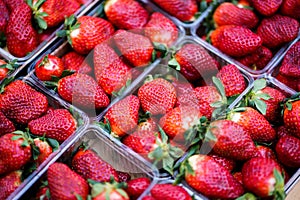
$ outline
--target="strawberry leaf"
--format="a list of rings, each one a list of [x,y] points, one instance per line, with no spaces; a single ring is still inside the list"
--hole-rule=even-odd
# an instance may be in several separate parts
[[[252,92],[256,92],[255,93],[259,91],[267,86],[267,83],[265,79],[257,79],[254,81],[254,85],[252,90],[254,91]]]
[[[126,199],[128,199],[129,198],[127,193],[122,189],[117,188],[116,191],[122,196]]]
[[[168,55],[168,48],[164,45],[160,43],[153,42],[154,47],[155,51],[159,52],[161,53],[161,57],[163,58],[166,57],[167,53]]]
[[[93,198],[100,194],[101,193],[105,190],[105,186],[103,184],[97,183],[92,186],[91,194]]]
[[[274,196],[276,200],[284,200],[286,196],[284,189],[284,179],[282,174],[275,168],[273,172],[273,174],[275,178],[276,182],[274,192],[272,193]]]
[[[167,143],[168,139],[168,137],[164,131],[159,125],[158,127],[159,131],[161,135],[162,141],[162,143]]]
[[[266,115],[267,106],[265,102],[261,100],[257,99],[255,99],[254,102],[255,106],[261,114]]]
[[[271,96],[269,94],[265,93],[257,93],[256,92],[255,97],[262,99],[267,100],[271,99]]]
[[[13,141],[20,139],[24,138],[23,137],[22,135],[18,135],[14,136],[10,139]]]
[[[32,154],[33,160],[37,160],[39,155],[40,155],[40,151],[38,147],[37,146],[33,144],[32,146],[31,144]]]
[[[83,200],[82,196],[81,196],[78,194],[75,195],[77,200]]]
[[[58,150],[59,148],[59,142],[57,140],[50,138],[48,138],[46,139],[50,146],[52,147],[53,151],[53,152]]]
[[[216,142],[217,140],[217,139],[213,133],[209,130],[208,130],[205,135],[205,137],[204,141],[207,142],[212,142],[210,141]]]
[[[174,172],[173,167],[174,163],[174,159],[173,158],[169,156],[169,157],[164,158],[162,162],[163,164],[163,169],[165,170],[172,175],[173,175]]]
[[[40,17],[35,17],[36,21],[37,21],[38,25],[41,29],[46,30],[47,28],[47,24],[45,20]]]
[[[223,84],[221,80],[218,78],[214,76],[212,78],[213,82],[215,85],[220,94],[221,94],[222,98],[226,98],[225,89]]]
[[[90,195],[88,195],[87,198],[87,200],[92,200],[92,196]],[[50,198],[49,197],[49,199],[50,199]]]
[[[176,69],[178,71],[180,71],[181,67],[180,69],[180,65],[175,58],[172,58],[168,63],[169,66]]]
[[[7,78],[3,79],[3,81],[0,86],[0,93],[1,95],[4,91],[6,86],[12,82],[13,82],[15,77],[9,77],[11,78]]]
[[[237,198],[236,200],[256,200],[257,198],[254,194],[250,193],[248,193],[244,194],[244,195]]]

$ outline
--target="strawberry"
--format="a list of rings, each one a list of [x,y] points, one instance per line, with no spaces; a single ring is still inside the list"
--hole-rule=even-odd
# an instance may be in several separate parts
[[[198,102],[198,100],[195,95],[193,86],[188,82],[184,80],[172,80],[172,85],[175,87],[177,96],[177,100],[175,106],[175,107],[182,106],[190,106],[198,108],[199,107]]]
[[[8,85],[4,88],[4,92],[0,96],[0,109],[6,117],[18,123],[22,124],[26,124],[30,121],[39,117],[46,112],[48,105],[48,101],[45,95],[32,89],[29,85],[19,80],[16,80]]]
[[[275,154],[273,150],[270,148],[266,146],[265,146],[260,145],[256,146],[256,151],[257,149],[256,153],[257,151],[256,157],[269,158],[276,160],[277,159]]]
[[[150,38],[152,42],[160,43],[165,45],[165,46],[169,47],[177,40],[178,36],[178,30],[175,24],[168,18],[162,14],[158,12],[153,12],[150,18],[150,19],[146,25],[144,31],[146,36]]]
[[[300,12],[298,8],[299,8],[300,4],[300,2],[296,0],[283,0],[282,5],[280,9],[281,14],[289,16],[299,20],[300,18]]]
[[[79,175],[73,171],[65,164],[56,162],[50,165],[47,172],[47,177],[49,189],[50,189],[51,199],[69,199],[76,200],[79,195],[82,199],[86,199],[89,193],[89,187],[87,182]]]
[[[131,178],[130,174],[129,174],[125,172],[117,171],[118,177],[119,182],[127,182],[131,180]]]
[[[141,199],[144,200],[157,200],[151,196],[145,196]]]
[[[91,74],[92,70],[92,69],[89,65],[85,60],[85,57],[81,55],[74,51],[70,51],[61,58],[62,61],[64,65],[64,68],[67,70],[75,71],[76,73]]]
[[[22,171],[18,170],[19,171],[15,171],[11,172],[0,178],[0,199],[7,199],[10,195],[11,194],[21,185],[22,181],[21,174],[22,176]]]
[[[51,198],[50,195],[50,191],[48,186],[42,186],[38,191],[35,197],[35,199],[48,200],[52,199]]]
[[[214,153],[210,153],[209,156],[210,156],[219,164],[225,168],[229,171],[230,171],[230,172],[234,170],[236,166],[236,162],[234,160],[220,156],[218,156],[218,155]]]
[[[287,51],[287,52],[285,55],[279,70],[279,73],[284,76],[287,76],[295,78],[299,78],[300,76],[300,68],[299,70],[300,62],[300,41],[296,43]]]
[[[9,12],[5,4],[4,0],[0,0],[0,34],[3,33],[5,33],[6,26],[9,18]]]
[[[114,41],[121,53],[133,66],[138,67],[143,67],[151,63],[152,59],[152,55],[154,51],[154,48],[149,38],[146,37],[141,35],[122,30],[118,30],[114,36]]]
[[[105,182],[109,181],[112,176],[116,181],[119,181],[117,171],[109,164],[100,158],[96,153],[91,150],[86,150],[82,148],[80,148],[75,155],[72,160],[72,167],[76,173],[77,173],[85,179],[91,179],[98,182]]]
[[[287,86],[295,90],[299,91],[300,91],[300,90],[298,90],[298,85],[300,82],[299,83],[299,78],[295,78],[287,76],[285,76],[279,73],[279,74],[276,75],[276,79]]]
[[[35,161],[38,167],[40,165],[52,154],[53,150],[53,149],[48,142],[44,139],[44,140],[39,138],[35,138],[34,141],[35,146],[38,148],[39,152],[39,154],[36,160]]]
[[[281,137],[277,143],[275,148],[277,155],[279,161],[286,166],[296,168],[298,168],[300,165],[300,141],[298,138],[288,135]]]
[[[137,2],[139,1],[132,0],[109,0],[105,2],[104,10],[107,17],[110,22],[120,29],[132,30],[137,29],[142,29],[146,24],[148,20],[149,16],[148,11],[144,8]]]
[[[298,100],[294,101],[287,101],[285,104],[283,115],[284,125],[287,131],[292,135],[296,137],[300,138],[300,119],[298,114],[300,109],[300,101]]]
[[[64,65],[61,59],[56,56],[52,55],[47,55],[43,57],[35,64],[35,73],[38,78],[42,81],[51,81],[53,76],[58,77],[60,77],[62,74],[64,69]]]
[[[228,120],[218,120],[211,123],[207,131],[206,136],[206,141],[208,141],[210,146],[211,146],[213,151],[217,154],[224,157],[236,160],[247,160],[255,156],[256,150],[255,145],[251,138],[249,134],[243,127],[236,123],[232,121]]]
[[[182,187],[166,183],[167,184],[157,184],[150,190],[152,197],[153,197],[157,200],[175,199],[186,200],[192,200],[192,198],[185,189],[182,188]]]
[[[29,129],[31,133],[40,136],[46,135],[45,136],[50,138],[55,139],[60,142],[64,141],[71,135],[76,131],[77,122],[76,121],[67,109],[57,109],[37,119],[30,121],[28,125]]]
[[[152,115],[165,114],[172,110],[172,109],[175,105],[176,101],[176,91],[174,87],[171,83],[166,80],[161,78],[158,78],[146,83],[139,88],[138,93],[138,98],[140,99],[141,105],[144,111],[146,112],[150,112]]]
[[[148,118],[147,120],[139,122],[137,129],[139,131],[150,131],[157,132],[158,130],[157,124],[156,121],[155,122],[153,118]]]
[[[31,20],[32,18],[32,13],[30,8],[27,4],[23,4],[14,9],[14,10],[10,15],[7,25],[6,31],[7,43],[7,47],[9,52],[13,55],[17,57],[24,57],[29,53],[33,51],[38,45],[38,38],[37,33],[32,26]]]
[[[77,53],[84,54],[88,54],[94,47],[103,42],[109,39],[114,33],[114,29],[111,23],[101,18],[90,16],[81,16],[76,20],[73,14],[65,20],[65,30],[61,30],[56,34],[60,37],[64,37],[67,36],[68,40],[72,47]]]
[[[149,178],[143,177],[139,177],[141,178],[138,178],[131,180],[127,182],[127,186],[126,191],[130,198],[131,199],[138,199],[138,197],[150,186],[151,180]]]
[[[10,13],[12,13],[15,9],[19,7],[19,5],[25,4],[26,3],[22,0],[3,0],[7,7]]]
[[[262,37],[254,33],[249,29],[241,26],[231,25],[227,25],[216,29],[216,30],[212,32],[211,37],[212,44],[226,54],[230,55],[228,56],[233,56],[238,57],[253,53],[258,50],[258,49],[262,44]]]
[[[7,119],[5,115],[0,111],[0,122],[1,120],[0,129],[0,136],[4,135],[6,133],[10,133],[14,131],[15,131],[15,127],[13,123],[8,119]]]
[[[271,49],[279,48],[280,47],[284,44],[291,41],[297,37],[299,29],[299,23],[295,19],[277,14],[278,15],[271,16],[273,17],[263,19],[257,29],[257,34],[262,40],[263,45]]]
[[[240,172],[235,172],[234,171],[233,176],[241,185],[243,185],[242,178],[242,173]]]
[[[181,73],[189,82],[193,82],[198,80],[202,78],[205,80],[210,79],[212,75],[216,74],[218,70],[218,68],[215,62],[215,61],[208,53],[204,48],[199,45],[195,44],[185,44],[185,45],[181,47],[179,51],[176,52],[174,59],[176,60],[172,59],[169,63],[170,66],[174,65],[178,70],[179,68]]]
[[[243,7],[239,7],[239,6],[229,2],[225,2],[218,6],[217,8],[213,14],[213,19],[215,23],[217,26],[230,25],[236,25],[243,26],[250,29],[255,28],[258,23],[258,18],[255,13],[251,10]]]
[[[184,1],[180,0],[153,0],[155,3],[170,14],[182,21],[186,22],[193,21],[197,18],[195,16],[198,11],[198,7],[196,1],[197,0],[188,0]]]
[[[27,136],[22,132],[18,131],[19,132],[9,133],[4,135],[0,137],[1,146],[0,147],[0,175],[2,175],[6,173],[21,169],[23,166],[29,162],[32,156],[32,151],[28,141],[29,140]]]
[[[284,188],[284,182],[283,178],[281,174],[282,171],[280,166],[273,159],[256,157],[251,159],[244,164],[242,168],[243,182],[244,187],[249,191],[252,192],[258,196],[261,197],[275,196],[275,199],[285,199]]]
[[[96,82],[92,77],[86,74],[72,74],[74,75],[67,76],[63,78],[58,81],[57,86],[58,94],[65,100],[75,105],[85,108],[94,108],[98,109],[107,107],[109,105],[110,101],[109,97],[107,96],[103,90]]]
[[[16,64],[15,64],[17,60],[13,60],[7,63],[5,60],[0,59],[0,81],[7,77],[9,74],[9,73],[14,71],[18,67],[20,67]]]
[[[140,103],[139,98],[133,95],[130,95],[115,104],[109,109],[105,115],[105,123],[109,123],[111,128],[111,134],[115,135],[116,136],[121,137],[133,131],[136,127],[138,123],[138,112],[140,107]]]
[[[126,185],[122,183],[118,183],[113,180],[110,182],[97,183],[93,185],[92,184],[91,195],[93,200],[105,200],[109,199],[124,200],[129,200],[128,194],[126,193],[124,189],[126,186]]]
[[[235,111],[231,112],[228,117],[230,119],[235,122],[244,127],[244,128],[251,136],[252,140],[260,142],[272,142],[276,137],[276,133],[274,129],[270,124],[264,117],[263,115],[256,110],[250,107],[246,107],[243,109],[242,107],[242,111],[235,112]]]
[[[285,126],[283,125],[281,126],[279,126],[276,131],[277,135],[278,140],[279,139],[284,136],[289,135],[290,135]]]
[[[111,47],[104,43],[97,45],[94,50],[94,66],[95,76],[98,83],[103,89],[106,93],[111,95],[112,93],[117,92],[123,87],[126,86],[126,83],[131,80],[132,76],[130,67],[129,67],[121,60],[117,54]]]
[[[276,13],[276,12],[280,7],[283,1],[284,0],[267,0],[263,1],[257,0],[251,0],[253,7],[261,14],[265,16],[270,16]]]
[[[224,86],[225,90],[226,96],[232,96],[241,94],[246,88],[246,82],[243,76],[243,75],[235,65],[229,64],[230,65],[223,66],[221,70],[218,72],[217,77],[218,78],[221,80]]]
[[[222,166],[217,163],[214,159],[209,156],[205,155],[194,155],[188,158],[188,163],[190,170],[186,169],[184,177],[187,184],[197,191],[209,198],[214,198],[219,199],[217,198],[227,199],[236,198],[240,196],[245,192],[241,184],[231,175],[229,171]]]

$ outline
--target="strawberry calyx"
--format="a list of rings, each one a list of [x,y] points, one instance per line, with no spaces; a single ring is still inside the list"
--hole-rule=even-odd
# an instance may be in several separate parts
[[[71,15],[71,16],[65,19],[64,24],[64,30],[61,30],[56,33],[57,36],[60,37],[67,37],[67,39],[70,45],[73,47],[71,37],[70,35],[72,32],[73,31],[80,28],[80,23],[79,23],[74,15]]]
[[[5,64],[0,65],[0,68],[5,68],[9,70],[10,71],[16,70],[15,69],[19,66],[16,64],[17,60],[15,59]]]
[[[286,196],[284,189],[284,179],[282,174],[275,168],[273,172],[275,179],[276,180],[274,192],[273,190],[271,194],[272,195],[274,196],[276,200],[284,200]]]
[[[157,58],[158,57],[163,58],[167,56],[168,52],[168,48],[163,44],[155,42],[153,42],[154,49],[152,53],[152,62],[154,62]],[[158,52],[159,54],[161,56],[158,56]]]
[[[118,91],[116,91],[112,92],[112,96],[115,97],[121,96],[125,91],[131,84],[132,80],[130,79],[128,79],[123,87]]]
[[[46,0],[39,0],[35,3],[34,4],[32,0],[27,0],[27,4],[29,5],[33,12],[33,16],[35,21],[39,28],[40,28],[39,32],[41,32],[40,30],[44,30],[47,29],[47,24],[45,20],[44,21],[44,17],[48,16],[49,15],[45,12],[41,12],[40,9],[43,4]]]
[[[237,198],[236,200],[256,200],[257,198],[254,194],[250,193],[245,193],[245,194]]]
[[[75,73],[75,71],[73,70],[65,70],[61,73],[63,74],[59,77],[55,76],[51,76],[52,81],[44,81],[45,86],[54,90],[55,91],[57,91],[58,83],[59,80],[63,78],[71,75]],[[46,59],[47,56],[45,56],[45,57],[39,66],[39,67],[43,65],[48,62],[49,61],[47,57]],[[42,63],[45,61],[45,63],[43,64]]]
[[[300,93],[298,93],[300,92],[296,93],[289,98],[286,98],[281,102],[280,107],[282,108],[281,111],[282,117],[283,115],[283,113],[285,109],[290,110],[288,111],[292,110],[292,102],[300,100]]]

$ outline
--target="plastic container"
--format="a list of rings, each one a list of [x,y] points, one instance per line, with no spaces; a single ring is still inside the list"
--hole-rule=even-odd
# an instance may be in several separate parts
[[[100,132],[102,132],[98,127],[94,126],[89,126],[87,129],[82,131],[74,137],[72,139],[62,150],[45,166],[38,173],[33,180],[35,183],[27,187],[27,191],[14,199],[30,200],[35,195],[37,190],[41,184],[41,181],[45,179],[46,173],[48,168],[52,163],[57,162],[62,162],[68,164],[71,162],[72,152],[78,148],[83,142],[87,143],[87,148],[93,150],[105,161],[114,167],[118,171],[126,172],[130,174],[132,179],[140,177],[149,177],[152,181],[149,187],[150,187],[156,183],[157,169],[154,168],[148,163],[135,157],[133,157],[117,145],[103,134]]]
[[[61,144],[60,145],[59,149],[51,154],[34,172],[25,179],[22,183],[7,199],[17,199],[34,183],[37,178],[39,173],[46,167],[48,162],[49,162],[58,154],[64,149],[76,138],[78,134],[84,130],[85,130],[89,123],[89,120],[87,116],[81,111],[69,104],[63,101],[58,98],[54,97],[46,90],[42,88],[36,86],[34,82],[29,78],[23,77],[25,78],[21,78],[21,80],[36,90],[44,94],[48,99],[49,105],[50,105],[54,108],[64,108],[69,110],[72,109],[73,116],[74,116],[77,121],[78,125],[77,130],[66,140]]]

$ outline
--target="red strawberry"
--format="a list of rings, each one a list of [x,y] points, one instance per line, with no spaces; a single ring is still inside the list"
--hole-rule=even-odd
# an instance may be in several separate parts
[[[286,16],[278,15],[278,14],[268,18],[266,18],[262,20],[258,28],[257,29],[257,33],[261,38],[264,46],[265,46],[272,49],[277,48],[286,43],[291,41],[297,37],[299,29],[299,23],[294,19]]]
[[[75,119],[73,117],[68,110],[64,109],[57,109],[37,119],[30,121],[28,125],[29,129],[31,133],[40,136],[44,136],[55,139],[60,142],[64,141],[71,135],[76,131],[76,127],[77,123]]]
[[[157,200],[151,196],[145,196],[141,199],[144,200]]]
[[[12,13],[15,9],[19,7],[19,5],[25,4],[26,3],[22,0],[3,0],[7,7],[10,13]]]
[[[271,148],[265,146],[259,145],[256,148],[257,151],[255,152],[257,152],[256,157],[269,158],[276,160],[276,156],[274,152]]]
[[[256,147],[249,134],[243,127],[236,123],[232,121],[228,120],[218,120],[211,123],[205,137],[209,138],[211,134],[214,139],[215,140],[207,139],[214,152],[219,155],[224,157],[229,158],[236,160],[247,160],[255,156]]]
[[[276,149],[277,156],[279,161],[286,166],[295,168],[299,168],[300,164],[300,141],[298,138],[288,135],[287,135],[280,138],[276,145]]]
[[[1,120],[0,129],[0,136],[4,135],[6,133],[10,133],[14,131],[15,131],[15,127],[13,123],[8,119],[7,119],[5,115],[0,111],[0,122]]]
[[[138,124],[137,130],[140,131],[150,131],[157,132],[158,130],[157,124],[156,121],[155,122],[153,118],[149,118],[145,121],[143,121]]]
[[[122,30],[118,30],[114,36],[114,40],[116,45],[120,51],[123,57],[124,56],[133,66],[138,67],[143,67],[151,63],[152,59],[152,54],[154,50],[154,48],[149,38],[146,37],[141,35]]]
[[[139,98],[133,95],[130,95],[115,104],[109,109],[105,115],[105,124],[106,122],[107,124],[108,120],[111,127],[111,134],[121,137],[133,131],[136,127],[138,123],[138,112],[140,107],[140,103]]]
[[[0,178],[0,199],[6,199],[21,185],[22,181],[21,174],[22,176],[22,171],[18,170],[19,171],[14,171]]]
[[[96,82],[92,77],[86,74],[72,74],[74,75],[67,76],[59,80],[57,84],[58,92],[59,95],[65,100],[75,105],[85,108],[91,108],[98,109],[107,107],[109,105],[110,101],[109,97],[107,96],[103,90]]]
[[[300,2],[297,0],[283,0],[282,7],[281,5],[280,12],[284,15],[286,15],[294,18],[299,20],[300,18],[300,12],[298,8],[299,8],[300,4]]]
[[[139,29],[143,28],[146,24],[148,20],[149,16],[148,11],[141,6],[138,2],[139,1],[131,0],[110,0],[105,2],[104,10],[107,17],[110,22],[120,29],[124,29],[129,30]]]
[[[230,56],[234,56],[238,57],[253,53],[258,50],[258,48],[262,45],[262,41],[261,36],[258,35],[254,33],[249,29],[241,26],[231,25],[227,25],[216,29],[216,30],[212,32],[211,37],[212,44],[223,52],[229,55]]]
[[[129,174],[125,172],[117,171],[118,177],[119,182],[127,182],[131,180],[131,178],[130,174]]]
[[[223,66],[221,70],[218,72],[217,76],[222,82],[223,83],[226,95],[227,96],[232,96],[241,94],[246,88],[246,82],[243,76],[243,75],[235,65],[229,64],[230,65]]]
[[[56,56],[52,55],[46,55],[37,62],[35,66],[35,73],[38,78],[42,81],[50,81],[52,80],[52,76],[59,77],[62,75],[64,69],[64,65],[61,59]]]
[[[291,102],[287,102],[286,106],[285,107],[283,117],[285,129],[292,135],[296,137],[300,138],[300,121],[299,114],[298,114],[300,111],[300,102],[298,99],[297,101]]]
[[[250,29],[255,28],[258,22],[258,18],[252,10],[246,8],[240,7],[239,6],[229,2],[224,2],[226,3],[223,3],[219,6],[217,8],[213,14],[213,19],[217,26],[230,25],[236,25],[243,26]]]
[[[32,154],[31,147],[28,142],[28,139],[23,132],[20,132],[16,133],[9,133],[4,135],[0,137],[0,144],[1,142],[0,151],[0,175],[2,175],[6,173],[21,169],[22,167],[30,161]]]
[[[149,187],[151,182],[149,178],[141,177],[142,178],[138,178],[128,181],[127,183],[127,187],[126,191],[130,198],[132,199],[136,199]]]
[[[242,170],[243,180],[243,184],[246,189],[260,197],[275,196],[275,199],[284,199],[285,195],[284,194],[284,182],[283,178],[281,174],[281,167],[273,159],[256,157],[251,159],[244,164]]]
[[[179,186],[174,185],[170,184],[157,184],[150,190],[152,197],[153,197],[157,200],[175,199],[186,200],[192,200],[192,198],[186,190]]]
[[[38,191],[36,195],[36,198],[35,199],[49,200],[51,199],[50,194],[49,187],[47,186],[43,186],[45,187],[41,187]]]
[[[35,146],[38,148],[39,152],[39,154],[36,160],[35,161],[38,167],[40,165],[52,154],[53,150],[49,143],[46,141],[39,138],[35,138],[34,141]]]
[[[225,168],[229,171],[230,171],[230,172],[234,170],[236,166],[236,162],[234,160],[220,156],[216,155],[218,154],[216,154],[212,153],[208,155],[210,156],[219,164]]]
[[[284,127],[283,125],[277,128],[277,133],[276,131],[277,135],[278,140],[279,139],[284,136],[289,135],[290,135],[286,128],[287,127]]]
[[[241,184],[231,175],[229,171],[222,166],[217,163],[214,159],[209,156],[205,155],[193,155],[188,159],[188,163],[193,171],[186,170],[185,175],[185,180],[189,186],[193,187],[196,191],[200,192],[209,198],[218,198],[227,199],[236,198],[240,196],[245,192]]]
[[[263,1],[257,0],[251,0],[253,7],[261,14],[265,16],[270,16],[276,13],[276,12],[282,4],[283,0],[267,0]]]
[[[276,77],[277,80],[289,87],[293,89],[298,91],[298,87],[297,87],[300,82],[299,83],[299,78],[296,78],[285,76],[281,74],[277,74]]]
[[[6,117],[13,120],[18,123],[26,124],[30,121],[39,117],[47,111],[48,103],[46,96],[41,93],[37,92],[24,82],[17,80],[10,84],[4,88],[4,92],[0,96],[0,109]]]
[[[117,171],[109,164],[100,158],[96,153],[91,150],[87,150],[80,148],[73,158],[72,161],[72,167],[76,173],[77,173],[85,179],[91,179],[98,182],[106,182],[110,180],[111,176],[117,181],[119,181]]]
[[[194,89],[190,82],[186,82],[184,79],[183,81],[175,80],[176,81],[172,81],[172,85],[175,87],[177,95],[177,100],[175,106],[175,107],[182,106],[191,106],[197,108],[199,107],[199,103],[197,98],[194,92]]]
[[[104,43],[97,45],[94,50],[94,66],[95,76],[98,83],[103,89],[106,93],[111,95],[114,92],[118,92],[122,87],[126,86],[126,83],[132,78],[131,69],[121,60],[117,54],[111,47]]]
[[[178,36],[178,30],[175,24],[168,18],[162,14],[158,12],[153,12],[150,18],[150,19],[145,27],[144,31],[146,36],[150,38],[152,42],[155,42],[163,44],[169,47],[177,40]]]
[[[86,199],[89,193],[89,187],[87,182],[79,175],[70,169],[66,164],[60,163],[54,163],[49,166],[47,173],[47,178],[51,196],[51,199],[63,199],[76,200],[79,195],[82,199]]]
[[[280,74],[284,76],[287,76],[295,78],[299,78],[300,76],[300,67],[299,69],[300,63],[300,41],[296,43],[288,50],[288,51],[284,57],[284,58],[280,67]]]
[[[79,54],[74,51],[72,51],[66,54],[62,57],[62,61],[66,70],[70,70],[74,71],[78,73],[87,74],[91,74],[92,70],[92,69],[89,65],[85,60],[85,57]]]
[[[198,11],[198,7],[196,1],[197,0],[188,0],[184,1],[180,0],[152,0],[163,9],[180,20],[185,22],[188,21],[193,21],[196,19],[195,16]]]
[[[128,194],[124,191],[125,185],[123,184],[121,184],[114,181],[109,182],[97,183],[92,186],[91,195],[93,200],[105,200],[109,199],[124,200],[129,200]]]
[[[5,66],[7,64],[4,60],[0,59],[0,81],[4,79],[8,74],[10,70]]]
[[[82,16],[77,19],[77,21],[73,15],[71,17],[66,19],[65,24],[65,29],[71,29],[69,30],[63,30],[58,32],[57,35],[61,37],[67,36],[69,42],[75,51],[81,54],[88,54],[94,47],[103,42],[109,39],[114,33],[114,29],[111,23],[101,18],[90,16]]]
[[[272,142],[276,137],[276,133],[272,126],[270,124],[264,117],[263,115],[256,110],[250,107],[246,107],[244,111],[238,112],[234,112],[234,111],[229,114],[229,119],[230,119],[235,122],[244,127],[244,128],[251,136],[251,137],[254,141],[265,142]]]
[[[173,85],[169,82],[164,79],[160,78],[158,78],[146,83],[138,89],[138,98],[140,99],[141,105],[143,109],[145,112],[149,112],[153,115],[161,114],[165,114],[172,110],[172,109],[175,105],[176,101],[176,91]]]
[[[29,53],[33,51],[38,45],[38,39],[37,32],[33,29],[31,21],[32,17],[32,12],[30,8],[27,4],[23,4],[14,9],[14,10],[10,15],[7,25],[6,31],[7,43],[7,47],[10,53],[15,56],[18,57],[24,57]]]
[[[9,18],[9,12],[5,4],[4,0],[0,0],[0,34],[3,33],[5,33],[6,26]]]

